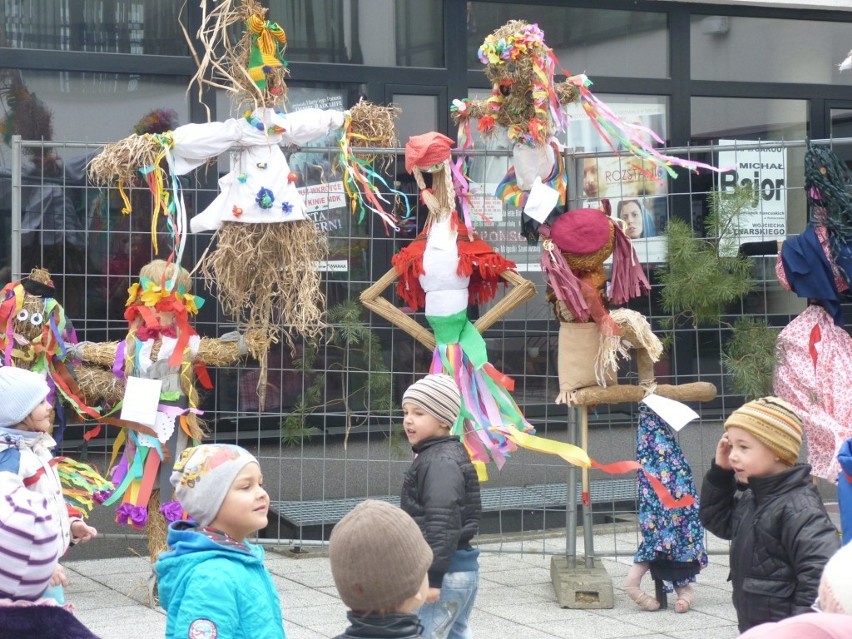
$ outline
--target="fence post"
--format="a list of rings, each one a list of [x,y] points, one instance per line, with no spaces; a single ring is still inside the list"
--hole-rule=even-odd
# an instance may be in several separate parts
[[[12,155],[11,180],[11,241],[10,253],[11,281],[19,281],[21,277],[22,204],[22,136],[13,134],[11,142]]]
[[[576,552],[577,534],[577,466],[573,464],[568,464],[567,476],[566,505],[566,556],[569,568],[574,569],[577,565],[577,556]],[[578,444],[578,415],[579,407],[575,407],[568,411],[567,440],[569,444]]]

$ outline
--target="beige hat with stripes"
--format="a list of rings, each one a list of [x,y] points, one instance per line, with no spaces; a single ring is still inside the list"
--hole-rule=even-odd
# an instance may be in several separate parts
[[[776,454],[785,463],[792,466],[798,459],[802,441],[803,424],[793,406],[778,397],[769,396],[751,401],[734,411],[724,424],[726,430],[730,427],[738,427],[748,432]]]

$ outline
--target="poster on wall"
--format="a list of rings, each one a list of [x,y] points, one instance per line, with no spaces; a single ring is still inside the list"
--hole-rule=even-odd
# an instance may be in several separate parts
[[[666,245],[663,235],[668,219],[668,177],[664,169],[628,154],[616,156],[586,157],[582,160],[581,206],[600,209],[602,200],[609,200],[613,216],[619,220],[625,233],[631,238],[642,263],[660,263],[665,261]],[[666,105],[664,101],[624,102],[606,100],[609,107],[624,121],[646,130],[646,141],[657,145],[650,132],[662,139],[666,139]],[[592,152],[605,154],[613,152],[593,124],[582,112],[578,105],[572,105],[567,109],[572,121],[566,133],[566,143],[573,151]]]
[[[738,245],[748,242],[757,242],[771,240],[785,240],[787,232],[787,195],[786,191],[787,151],[782,145],[772,146],[772,142],[751,142],[740,140],[719,140],[720,147],[750,144],[760,144],[760,148],[719,150],[718,167],[734,167],[717,177],[717,189],[723,193],[732,193],[737,186],[747,187],[752,193],[751,204],[740,217],[737,233],[739,237]]]
[[[339,174],[335,175],[332,170],[332,153],[328,151],[311,152],[309,148],[337,148],[340,130],[332,130],[326,136],[303,145],[301,150],[289,156],[290,169],[296,176],[298,189],[306,205],[306,214],[313,220],[320,232],[329,236],[329,260],[317,265],[318,269],[331,273],[344,273],[350,270],[350,243],[345,240],[350,234],[352,222],[345,196],[343,183]],[[310,108],[344,110],[344,94],[309,88],[293,88],[289,90],[288,111],[293,112]]]

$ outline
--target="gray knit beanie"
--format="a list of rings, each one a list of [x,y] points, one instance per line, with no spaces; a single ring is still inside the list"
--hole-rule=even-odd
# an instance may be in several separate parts
[[[433,559],[433,554],[415,521],[400,508],[379,500],[366,500],[357,506],[337,523],[330,536],[329,554],[332,574],[342,601],[352,610],[362,614],[395,612],[400,605],[419,591]]]
[[[236,445],[214,444],[205,444],[185,449],[178,461],[174,466],[170,481],[175,491],[175,497],[188,514],[201,526],[207,526],[214,520],[234,481],[243,468],[250,463],[257,463],[257,459],[244,449]]]
[[[24,369],[11,366],[1,366],[0,371],[0,415],[0,426],[13,427],[24,421],[46,398],[50,390],[44,377],[37,373]]]
[[[403,396],[402,403],[410,402],[415,404],[423,409],[440,421],[452,428],[458,419],[460,414],[461,400],[459,390],[453,378],[447,375],[439,374],[430,374],[416,382],[407,389]]]

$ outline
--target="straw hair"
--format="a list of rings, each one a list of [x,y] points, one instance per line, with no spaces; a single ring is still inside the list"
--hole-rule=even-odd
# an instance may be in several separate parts
[[[777,397],[767,396],[747,403],[732,413],[724,425],[726,430],[731,427],[738,427],[750,433],[788,465],[795,464],[799,456],[802,440],[802,422],[792,405]]]

